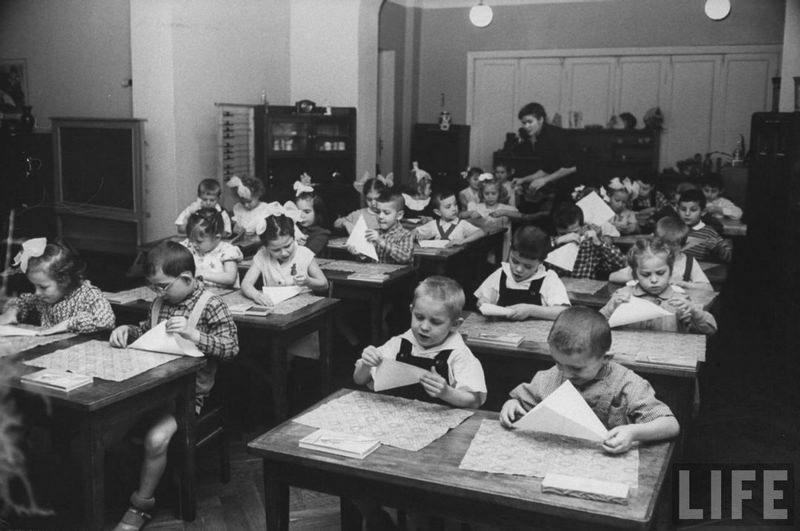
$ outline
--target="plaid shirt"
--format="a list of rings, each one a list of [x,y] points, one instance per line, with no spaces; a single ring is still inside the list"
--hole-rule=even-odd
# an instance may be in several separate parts
[[[18,299],[10,299],[4,308],[17,307],[17,318],[19,322],[40,325],[44,328],[50,328],[64,321],[68,323],[68,331],[78,333],[89,333],[114,327],[115,318],[112,308],[99,289],[85,279],[71,292],[54,304],[48,304],[35,294],[22,294]]]
[[[380,263],[397,264],[411,264],[413,257],[413,248],[414,238],[411,232],[403,228],[399,222],[386,231],[379,231],[381,238],[386,242],[384,246],[375,245],[378,257]]]
[[[634,211],[645,210],[643,209],[655,207],[656,211],[660,210],[669,205],[669,203],[665,195],[661,191],[655,190],[647,196],[640,196],[632,200],[632,207]]]
[[[617,247],[602,240],[600,245],[596,245],[588,238],[581,242],[572,272],[551,266],[561,277],[583,278],[596,279],[606,276],[611,272],[624,268],[627,264],[626,258]]]

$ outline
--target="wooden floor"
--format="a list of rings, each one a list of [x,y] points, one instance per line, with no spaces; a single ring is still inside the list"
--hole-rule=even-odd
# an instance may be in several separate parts
[[[708,360],[700,376],[701,406],[698,416],[688,428],[688,439],[682,461],[698,463],[795,463],[795,470],[800,470],[800,363],[790,356],[780,355],[776,346],[767,343],[754,315],[758,310],[758,294],[728,286],[723,294],[718,315],[720,332],[711,345]],[[234,429],[232,445],[232,479],[227,485],[220,482],[215,453],[211,448],[198,455],[198,513],[195,522],[182,522],[175,517],[174,488],[164,481],[155,518],[146,528],[153,530],[187,530],[230,531],[264,529],[263,489],[261,462],[245,453],[245,444],[267,425]],[[9,523],[13,528],[36,529],[72,529],[78,516],[67,516],[77,504],[66,489],[75,482],[68,477],[59,477],[53,482],[53,456],[32,456],[31,474],[43,499],[58,508],[57,516],[51,518],[27,519],[11,516]],[[339,507],[337,498],[308,491],[293,490],[291,494],[291,530],[339,530]],[[107,519],[110,529],[125,509],[125,500],[135,482],[137,456],[123,460],[119,473],[107,479]],[[752,523],[762,497],[757,491],[752,500],[745,503],[744,523]],[[658,530],[675,529],[665,511],[655,526]],[[731,521],[695,527],[702,529],[730,529]],[[345,383],[351,365],[338,368],[338,382]],[[696,529],[688,526],[680,529]]]

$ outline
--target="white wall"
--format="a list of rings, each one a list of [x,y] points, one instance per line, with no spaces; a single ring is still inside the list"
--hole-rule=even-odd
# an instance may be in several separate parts
[[[790,0],[786,2],[785,25],[783,40],[783,55],[781,69],[781,89],[778,109],[782,112],[795,112],[795,90],[793,77],[800,76],[800,2],[796,0]]]

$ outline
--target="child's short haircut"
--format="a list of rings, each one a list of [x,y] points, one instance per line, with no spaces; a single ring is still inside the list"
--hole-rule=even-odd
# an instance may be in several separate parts
[[[548,335],[548,345],[562,353],[568,355],[590,352],[595,357],[602,357],[611,347],[611,331],[607,320],[597,310],[580,306],[571,306],[558,315]]]
[[[414,304],[420,296],[428,296],[434,300],[444,304],[450,316],[451,320],[457,320],[461,315],[465,302],[465,295],[463,290],[458,282],[448,277],[434,275],[427,278],[419,283],[414,292]]]
[[[718,173],[713,172],[709,172],[702,175],[700,179],[700,183],[701,187],[706,186],[720,190],[724,189],[724,181],[722,176]]]
[[[322,227],[326,227],[327,215],[327,210],[325,206],[324,201],[320,195],[315,192],[301,192],[296,198],[295,202],[302,200],[310,201],[315,215],[315,225]]]
[[[584,217],[582,209],[575,204],[566,203],[556,209],[553,215],[553,222],[555,227],[558,228],[565,229],[576,223],[583,227],[584,221]]]
[[[282,215],[270,215],[265,220],[265,230],[259,235],[261,243],[265,246],[283,236],[292,236],[294,239],[295,229],[295,223],[292,219],[285,215],[281,214]]]
[[[405,205],[405,201],[401,193],[392,189],[385,189],[380,195],[377,200],[378,203],[392,203],[392,207],[397,211],[403,211]]]
[[[195,265],[194,258],[189,249],[177,242],[171,241],[164,241],[152,249],[147,252],[144,264],[144,269],[146,276],[154,276],[159,268],[167,276],[176,277],[185,272],[190,272],[193,276],[195,273]]]
[[[243,176],[241,178],[242,184],[250,190],[252,199],[261,199],[265,192],[265,187],[261,179],[256,177]]]
[[[213,208],[203,208],[190,215],[187,221],[186,230],[187,235],[191,238],[202,238],[206,236],[215,236],[224,234],[224,221],[221,213]]]
[[[29,259],[27,271],[40,270],[52,279],[65,291],[71,291],[79,286],[85,276],[86,266],[76,250],[67,243],[61,241],[46,244],[43,254]]]
[[[690,202],[695,202],[699,204],[701,210],[706,208],[706,199],[704,194],[699,190],[693,188],[680,192],[679,203]]]
[[[654,234],[668,244],[679,244],[681,247],[685,245],[689,232],[689,227],[679,218],[672,216],[665,216],[658,220],[656,224]]]
[[[442,189],[433,193],[431,197],[431,204],[432,208],[437,210],[441,208],[441,203],[450,197],[455,197],[456,195],[454,191],[450,189]]]
[[[533,115],[537,119],[546,119],[546,113],[544,108],[541,104],[534,102],[529,103],[522,107],[518,113],[518,119],[522,120],[524,116]]]
[[[515,251],[519,254],[521,258],[532,260],[542,260],[546,257],[550,250],[550,239],[546,233],[541,229],[533,225],[523,225],[515,231],[511,244],[511,251]]]
[[[199,196],[206,193],[212,193],[220,197],[222,189],[218,181],[211,179],[204,179],[198,184],[197,195]]]
[[[651,236],[637,239],[635,243],[628,252],[627,258],[628,264],[635,275],[640,260],[647,256],[654,256],[660,254],[666,255],[666,260],[671,272],[672,271],[675,257],[671,247],[665,241],[660,238]]]

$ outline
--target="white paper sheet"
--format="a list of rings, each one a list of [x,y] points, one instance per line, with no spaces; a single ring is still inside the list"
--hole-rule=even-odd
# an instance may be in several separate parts
[[[0,325],[0,336],[10,337],[13,336],[35,336],[39,333],[37,329],[26,328],[10,325]]]
[[[448,244],[450,240],[438,240],[432,239],[430,240],[420,240],[419,243],[420,247],[425,248],[445,248]]]
[[[579,246],[577,243],[571,242],[559,247],[550,252],[545,259],[546,262],[567,271],[572,271],[579,251]]]
[[[584,221],[586,224],[601,225],[614,217],[614,212],[597,193],[592,192],[576,203],[580,207],[584,214]]]
[[[609,318],[609,326],[613,328],[661,317],[671,315],[671,313],[657,305],[651,302],[641,298],[632,296],[630,301],[619,305]]]
[[[374,391],[381,391],[414,384],[418,383],[422,375],[428,372],[424,369],[405,363],[390,359],[383,359],[376,369],[374,376]]]
[[[514,424],[515,428],[585,439],[600,442],[604,441],[608,436],[608,432],[601,422],[572,384],[567,380],[555,391],[548,396]]]
[[[357,252],[375,260],[378,261],[378,256],[374,245],[366,240],[367,226],[362,214],[360,215],[346,243],[347,246],[353,246]]]
[[[512,312],[512,310],[508,308],[489,303],[482,303],[479,310],[484,316],[491,317],[505,317],[509,316]]]
[[[185,355],[195,357],[203,357],[203,355],[192,342],[181,337],[176,334],[166,332],[166,321],[162,321],[156,327],[152,328],[130,345],[129,348],[179,355]]]
[[[266,286],[262,288],[262,292],[267,296],[274,305],[296,296],[308,290],[302,286],[293,285],[291,286]]]

